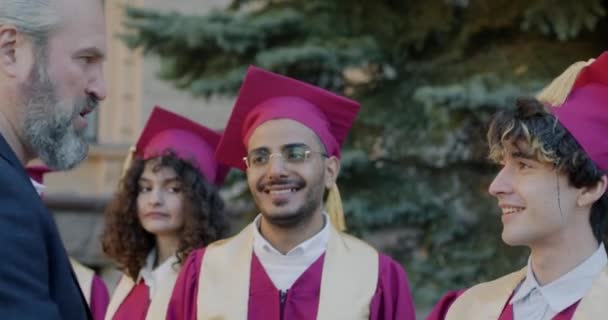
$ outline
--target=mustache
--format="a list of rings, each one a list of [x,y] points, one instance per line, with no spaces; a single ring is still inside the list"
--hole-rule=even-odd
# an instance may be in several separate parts
[[[262,191],[268,187],[289,185],[294,187],[297,188],[302,188],[306,186],[306,182],[302,179],[294,178],[279,178],[275,179],[271,179],[273,180],[265,179],[258,182],[257,187],[258,191]]]
[[[98,108],[100,101],[94,94],[88,94],[86,98],[85,99],[84,104],[85,108],[87,107],[91,109],[92,110],[94,110]]]
[[[90,110],[90,113],[94,111],[99,107],[100,101],[94,94],[86,94],[88,95],[84,98],[78,101],[74,109],[75,116],[85,111],[86,110]]]

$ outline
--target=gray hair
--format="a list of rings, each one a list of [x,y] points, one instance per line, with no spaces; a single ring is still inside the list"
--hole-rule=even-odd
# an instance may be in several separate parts
[[[18,31],[30,37],[35,42],[40,42],[44,43],[51,32],[58,27],[60,20],[59,12],[58,12],[56,0],[0,0],[0,25],[12,25],[16,27]]]

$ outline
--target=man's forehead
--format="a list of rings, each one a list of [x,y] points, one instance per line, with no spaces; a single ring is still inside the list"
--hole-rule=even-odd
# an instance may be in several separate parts
[[[79,33],[94,33],[105,36],[105,27],[106,23],[105,19],[104,8],[100,0],[57,0],[57,9],[59,17],[59,27],[58,32]]]
[[[251,135],[247,146],[247,150],[251,150],[263,147],[270,149],[274,149],[279,148],[285,145],[294,144],[304,144],[312,147],[320,144],[320,140],[316,134],[311,129],[300,123],[294,120],[288,119],[276,119],[267,121],[256,128]]]

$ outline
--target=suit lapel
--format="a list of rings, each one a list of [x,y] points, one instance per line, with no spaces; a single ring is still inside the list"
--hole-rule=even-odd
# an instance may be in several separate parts
[[[41,201],[34,187],[30,181],[29,177],[24,167],[19,160],[10,146],[0,133],[0,156],[8,162],[18,173],[23,179],[25,183],[24,185],[29,186],[29,190],[32,192],[31,198],[36,199],[41,202]],[[78,289],[81,299],[86,311],[88,319],[93,319],[89,308],[85,298],[81,290],[76,277],[68,261],[67,265],[70,268],[70,272],[72,280]],[[45,206],[41,203],[40,207],[41,207],[44,214],[50,215]],[[64,249],[65,257],[67,262],[68,256]],[[53,227],[56,228],[56,227],[53,222]],[[61,247],[64,248],[62,243]],[[51,219],[49,215],[49,219]]]

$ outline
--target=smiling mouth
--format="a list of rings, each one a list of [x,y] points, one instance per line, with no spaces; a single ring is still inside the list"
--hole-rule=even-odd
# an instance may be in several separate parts
[[[508,215],[520,212],[524,210],[526,208],[518,207],[501,207],[503,215]]]
[[[300,188],[298,188],[294,187],[294,188],[273,189],[268,189],[264,190],[265,193],[271,195],[282,195],[287,194],[294,193],[300,190]]]

